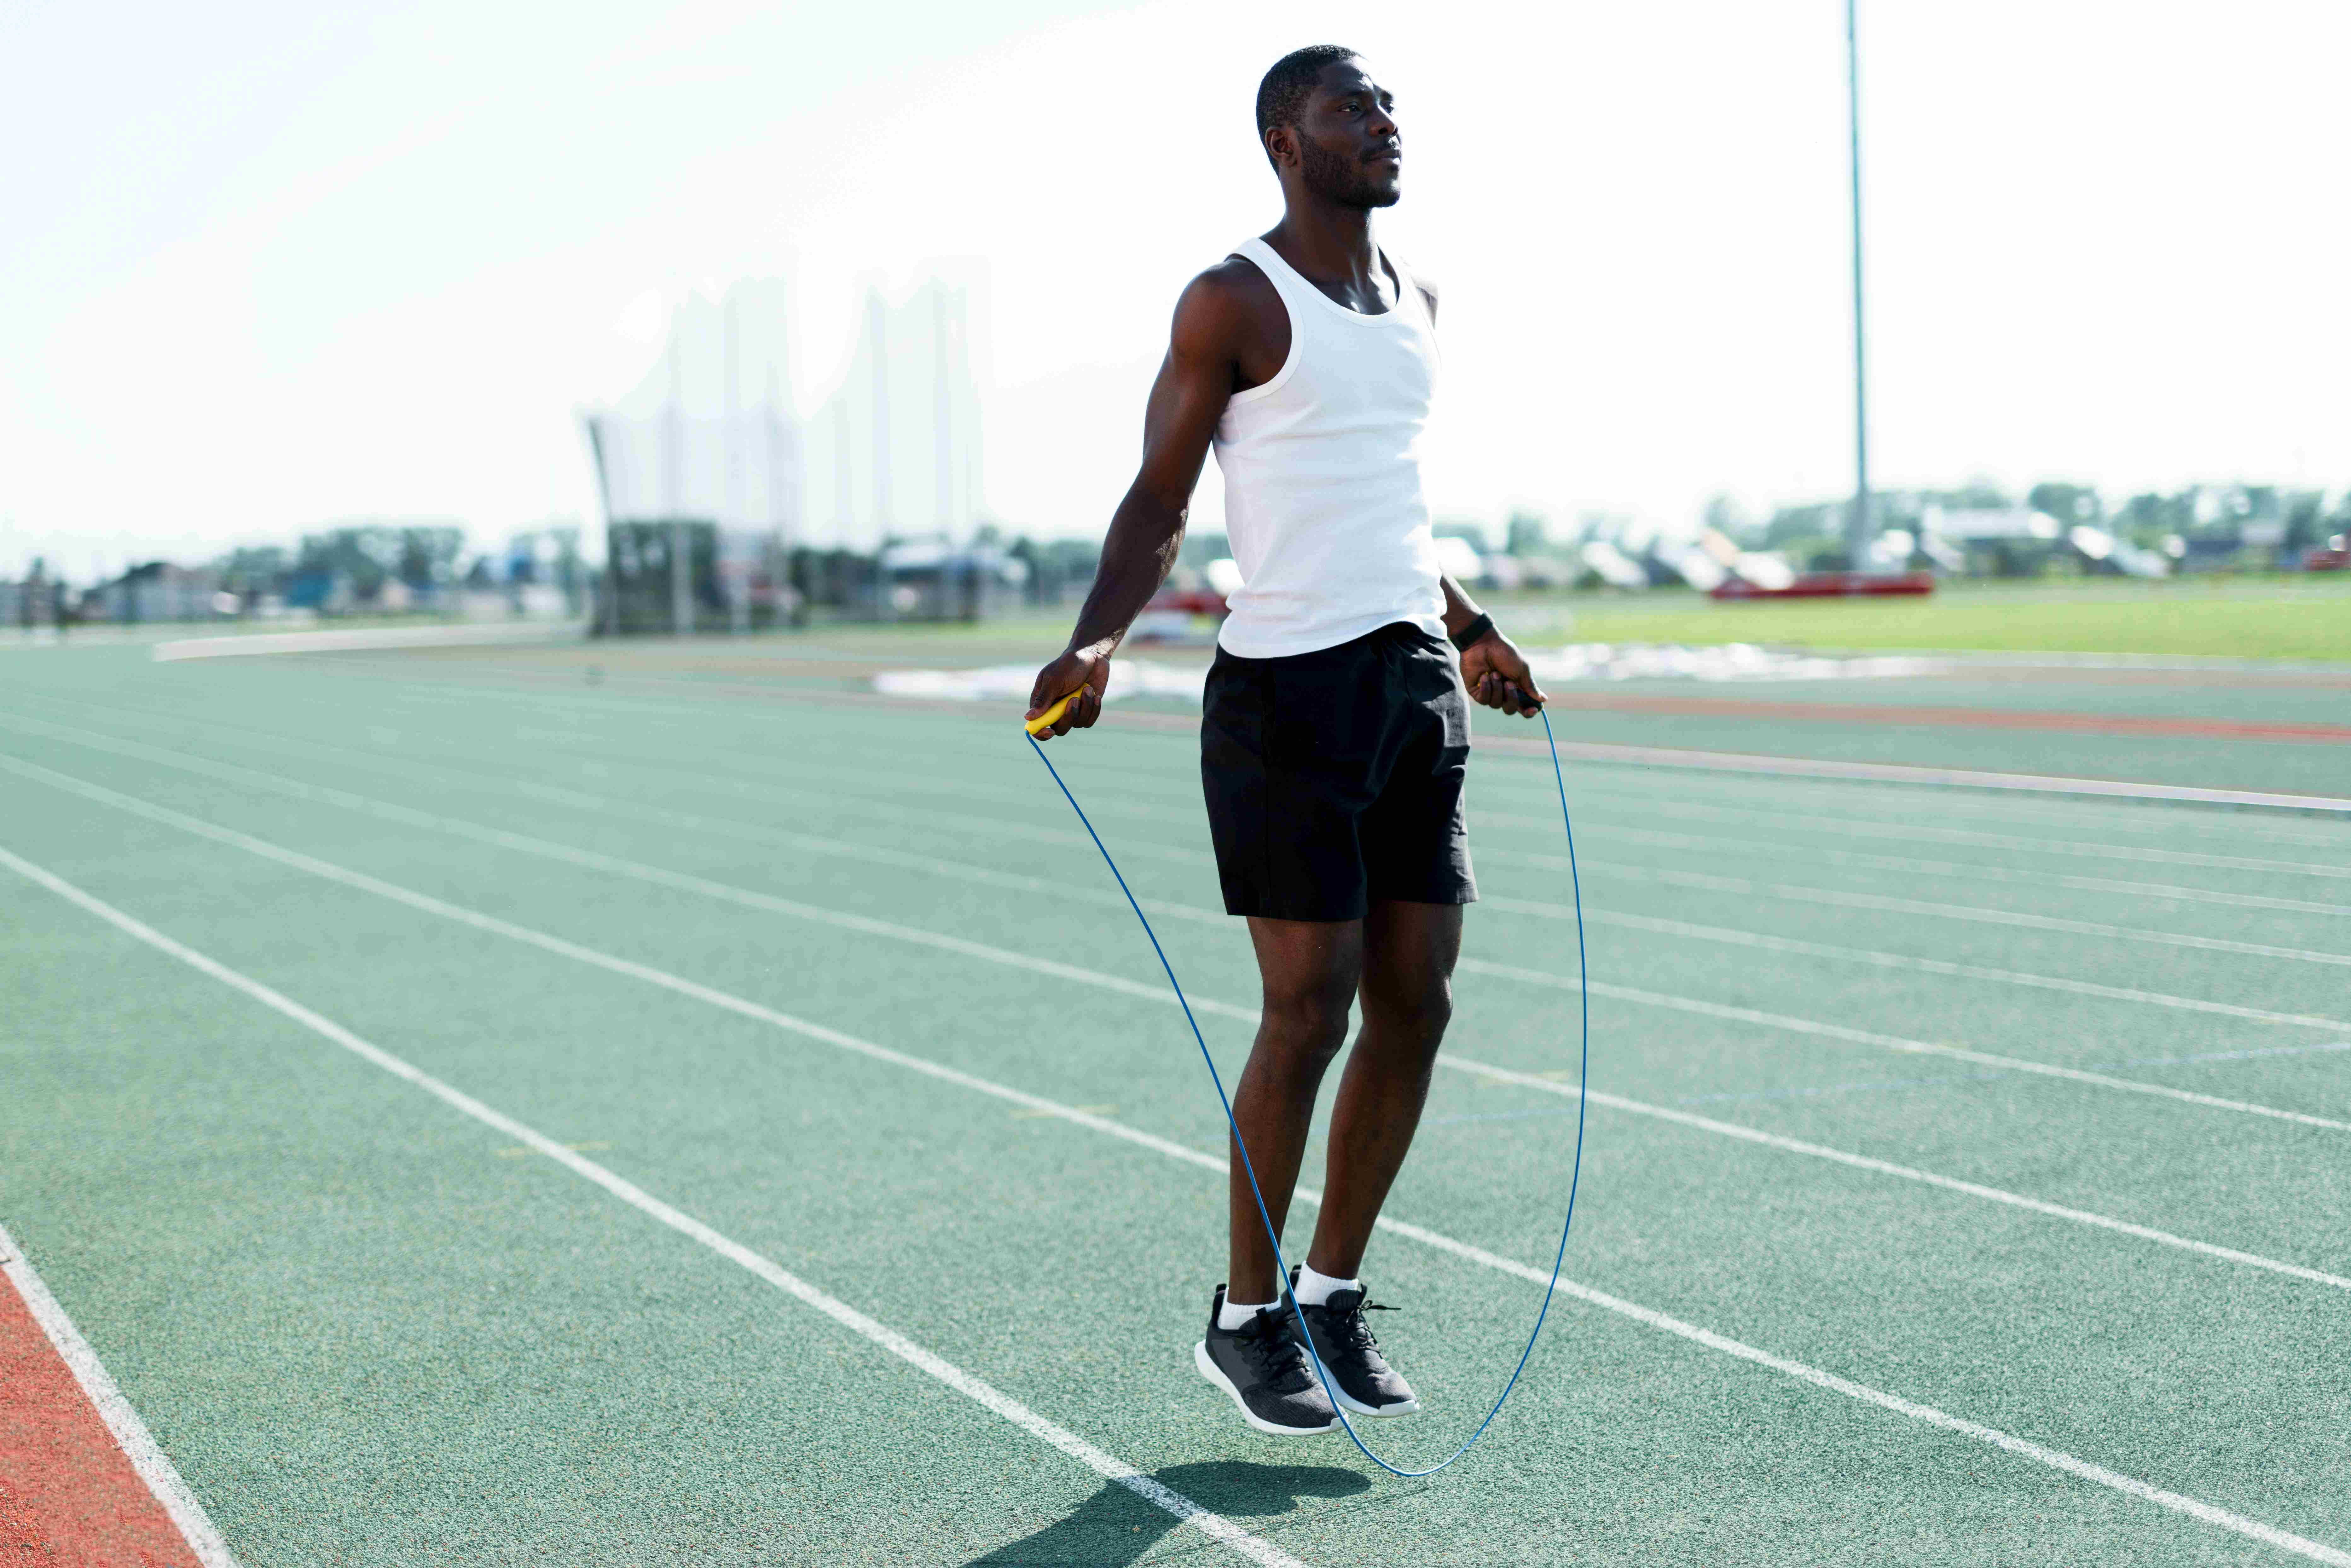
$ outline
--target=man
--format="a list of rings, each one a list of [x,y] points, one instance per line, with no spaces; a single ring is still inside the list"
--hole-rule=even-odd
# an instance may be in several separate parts
[[[1207,684],[1201,768],[1227,911],[1247,918],[1263,983],[1263,1016],[1233,1109],[1269,1212],[1280,1226],[1294,1191],[1318,1089],[1360,998],[1364,1020],[1334,1103],[1323,1204],[1305,1261],[1290,1283],[1341,1402],[1364,1416],[1409,1415],[1419,1404],[1364,1328],[1361,1258],[1416,1126],[1446,1022],[1465,904],[1476,898],[1462,811],[1469,700],[1529,716],[1545,701],[1520,653],[1438,565],[1416,455],[1434,387],[1436,291],[1374,246],[1372,214],[1398,201],[1402,152],[1393,99],[1353,52],[1327,45],[1290,53],[1266,73],[1257,99],[1258,129],[1285,198],[1281,222],[1190,282],[1176,308],[1169,349],[1149,399],[1141,471],[1112,517],[1099,570],[1068,646],[1035,680],[1029,716],[1077,692],[1051,736],[1095,723],[1113,653],[1176,559],[1189,499],[1212,442],[1225,476],[1229,539],[1242,574]],[[1236,1150],[1230,1180],[1228,1283],[1217,1289],[1196,1363],[1259,1430],[1281,1435],[1331,1431],[1339,1424],[1283,1302],[1276,1260]]]

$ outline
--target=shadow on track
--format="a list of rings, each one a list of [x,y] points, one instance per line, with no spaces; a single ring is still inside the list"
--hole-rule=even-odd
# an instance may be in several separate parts
[[[1114,1568],[1132,1563],[1181,1525],[1178,1521],[1122,1486],[1107,1482],[1072,1514],[1036,1533],[974,1560],[967,1568],[987,1565],[1060,1565],[1063,1568]],[[1370,1479],[1352,1469],[1322,1466],[1270,1465],[1220,1460],[1174,1466],[1154,1473],[1154,1479],[1207,1509],[1242,1522],[1295,1511],[1301,1498],[1349,1498],[1371,1490]]]

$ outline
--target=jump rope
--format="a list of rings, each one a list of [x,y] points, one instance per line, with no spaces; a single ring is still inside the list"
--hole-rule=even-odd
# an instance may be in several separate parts
[[[1540,708],[1562,813],[1576,915],[1580,1016],[1580,1058],[1574,1150],[1567,1207],[1549,1284],[1526,1344],[1491,1407],[1458,1448],[1439,1463],[1420,1469],[1402,1469],[1368,1447],[1343,1404],[1317,1352],[1289,1281],[1291,1273],[1237,1123],[1228,1096],[1192,1009],[1156,934],[1100,836],[1036,737],[1061,717],[1079,693],[1073,692],[1025,724],[1028,741],[1084,826],[1146,934],[1185,1014],[1223,1109],[1269,1240],[1276,1255],[1279,1285],[1323,1388],[1350,1438],[1367,1458],[1393,1475],[1411,1479],[1437,1474],[1461,1458],[1487,1430],[1513,1390],[1531,1355],[1557,1288],[1573,1215],[1583,1147],[1589,1048],[1589,1019],[1583,928],[1572,825],[1556,746],[1546,708]]]

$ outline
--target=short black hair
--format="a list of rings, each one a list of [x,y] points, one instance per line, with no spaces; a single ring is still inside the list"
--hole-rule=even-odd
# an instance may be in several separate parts
[[[1315,45],[1294,50],[1277,60],[1261,79],[1256,100],[1256,119],[1261,146],[1269,131],[1280,124],[1295,124],[1323,68],[1332,63],[1358,57],[1355,50],[1334,45]]]

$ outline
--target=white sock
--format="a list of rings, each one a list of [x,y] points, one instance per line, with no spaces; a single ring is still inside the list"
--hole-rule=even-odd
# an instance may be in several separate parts
[[[1217,1325],[1220,1332],[1234,1332],[1241,1328],[1258,1312],[1273,1304],[1270,1302],[1256,1305],[1238,1304],[1228,1299],[1219,1311]]]
[[[1342,1290],[1361,1290],[1360,1279],[1337,1279],[1320,1273],[1310,1265],[1301,1265],[1293,1289],[1296,1298],[1301,1305],[1324,1305],[1332,1294]]]

